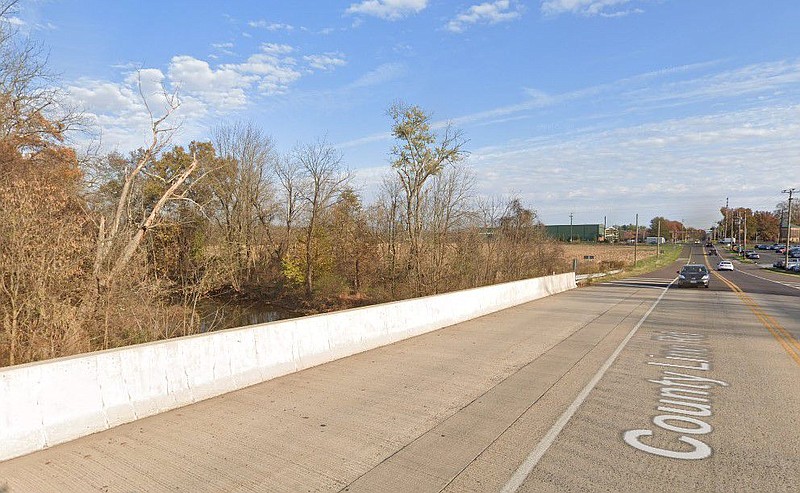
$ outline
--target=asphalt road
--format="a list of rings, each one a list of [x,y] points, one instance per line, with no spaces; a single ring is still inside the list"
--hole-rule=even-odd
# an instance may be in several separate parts
[[[792,278],[737,262],[737,271],[715,273],[709,289],[668,289],[682,262],[717,262],[688,247],[676,264],[644,277],[599,284],[550,297],[109,430],[24,457],[0,463],[0,486],[11,492],[278,491],[798,491],[800,480],[800,293]]]

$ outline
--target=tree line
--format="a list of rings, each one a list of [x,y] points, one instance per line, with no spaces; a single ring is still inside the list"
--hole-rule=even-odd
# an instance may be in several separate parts
[[[202,304],[213,299],[269,300],[313,311],[402,299],[542,275],[567,269],[557,244],[547,238],[535,212],[513,197],[483,198],[476,195],[473,172],[464,164],[466,140],[462,132],[449,126],[436,132],[430,113],[419,107],[398,101],[386,111],[395,144],[386,151],[392,160],[376,198],[366,204],[340,151],[324,138],[300,144],[281,154],[267,131],[249,122],[224,123],[210,129],[207,138],[176,146],[172,118],[181,101],[174,95],[166,95],[163,112],[152,111],[149,145],[125,154],[88,155],[68,143],[68,136],[84,124],[79,113],[69,108],[48,74],[40,50],[15,34],[8,22],[0,22],[0,324],[0,364],[9,365],[200,332]],[[0,5],[0,17],[6,15],[13,2]]]

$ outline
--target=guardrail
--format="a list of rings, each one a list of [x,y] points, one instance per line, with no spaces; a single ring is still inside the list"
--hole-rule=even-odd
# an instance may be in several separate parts
[[[0,461],[12,458],[138,419],[176,408],[310,367],[428,332],[576,287],[574,272],[432,296],[191,336],[0,369]]]

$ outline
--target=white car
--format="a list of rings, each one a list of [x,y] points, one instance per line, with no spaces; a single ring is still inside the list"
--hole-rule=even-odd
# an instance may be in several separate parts
[[[734,271],[734,266],[731,261],[723,260],[719,262],[717,266],[717,270],[721,271],[725,270]]]

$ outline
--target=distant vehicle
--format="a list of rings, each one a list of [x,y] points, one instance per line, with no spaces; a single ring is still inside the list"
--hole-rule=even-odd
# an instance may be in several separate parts
[[[709,287],[709,279],[710,275],[708,270],[704,264],[687,264],[682,267],[678,274],[677,286],[681,287],[686,286],[693,286],[698,287],[703,286],[707,288]]]
[[[708,249],[708,255],[717,255],[717,251],[714,247]]]
[[[698,240],[694,240],[694,242],[692,242],[696,245],[699,245],[700,243],[700,241]]]
[[[754,251],[752,251],[748,253],[747,252],[746,257],[748,259],[760,259],[760,255],[756,252]]]
[[[800,248],[796,247],[792,248],[791,248],[788,253],[789,256],[795,258],[800,258]]]
[[[711,241],[707,241],[705,245],[705,247],[713,247],[713,243]]]
[[[779,258],[774,264],[773,262],[773,267],[788,270],[793,270],[794,266],[800,265],[800,259],[790,258],[788,264],[786,263],[784,258]]]
[[[725,270],[730,271],[734,271],[734,266],[732,262],[727,260],[723,260],[719,262],[717,266],[717,270],[721,271]]]
[[[786,248],[784,247],[780,247],[776,249],[775,248],[775,252],[782,255],[783,254],[786,252]]]
[[[736,243],[736,242],[735,238],[729,238],[723,238],[721,241],[722,244],[728,245],[732,245]]]
[[[795,271],[795,269],[799,264],[800,266],[800,259],[789,259],[788,263],[785,265],[784,269],[786,270],[790,270]]]
[[[645,242],[645,243],[649,245],[662,244],[666,242],[665,238],[663,237],[646,237]]]
[[[800,272],[800,263],[796,263],[796,264],[790,266],[787,270],[794,272]]]

